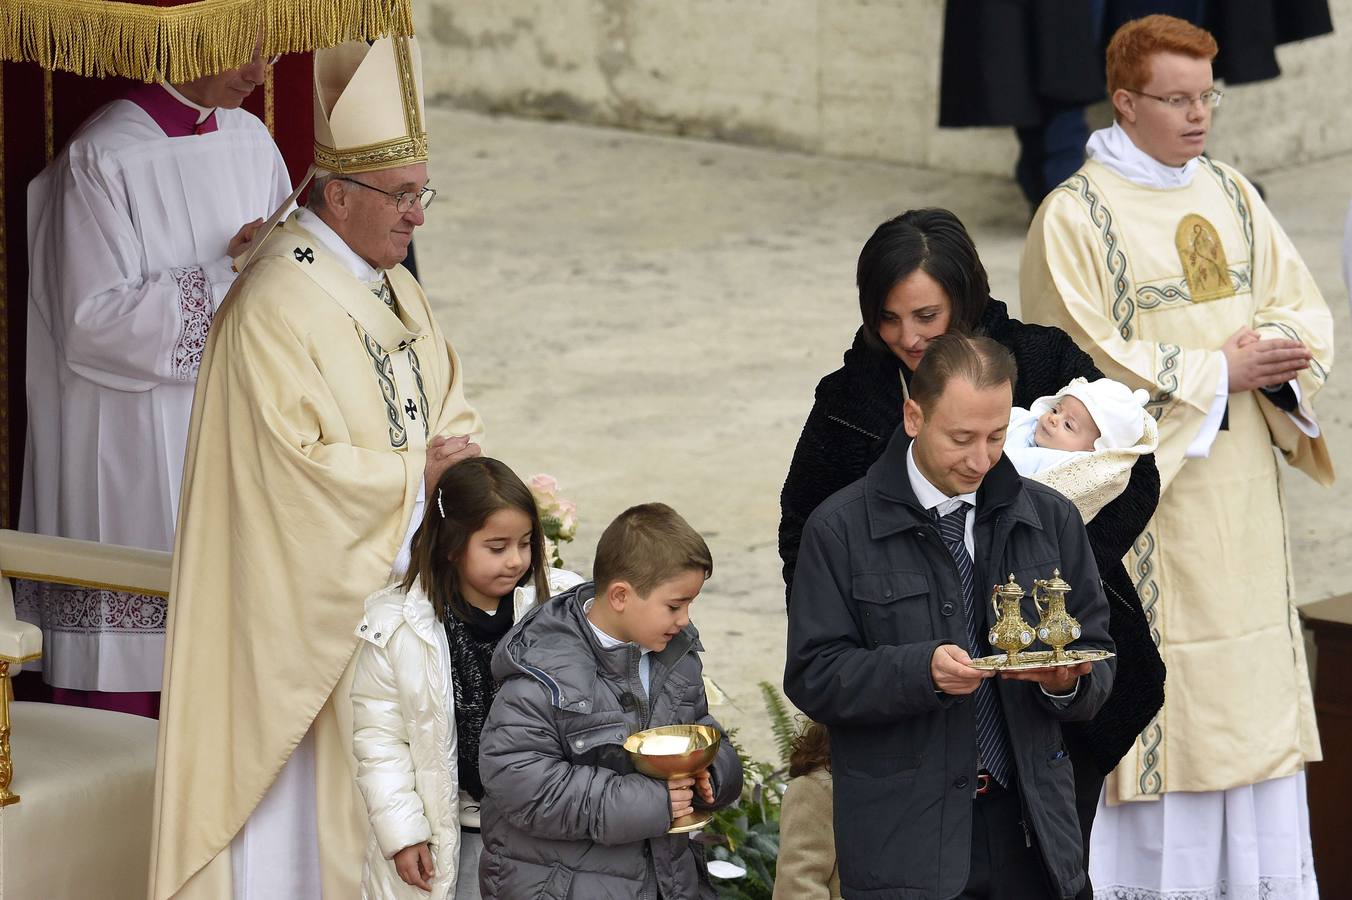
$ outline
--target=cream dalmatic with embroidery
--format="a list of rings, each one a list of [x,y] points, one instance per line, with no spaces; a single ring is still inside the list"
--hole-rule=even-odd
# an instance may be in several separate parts
[[[1165,706],[1116,771],[1109,794],[1117,800],[1146,799],[1173,791],[1214,791],[1290,775],[1320,756],[1307,669],[1296,610],[1276,445],[1295,466],[1325,484],[1333,479],[1322,437],[1313,439],[1258,391],[1228,395],[1226,426],[1208,444],[1204,432],[1226,369],[1221,347],[1239,327],[1255,328],[1264,338],[1293,337],[1305,343],[1315,360],[1294,384],[1302,402],[1298,417],[1317,433],[1309,403],[1325,382],[1333,359],[1331,313],[1293,246],[1247,180],[1223,164],[1201,158],[1190,182],[1170,189],[1136,185],[1101,163],[1091,160],[1046,199],[1030,229],[1021,267],[1021,302],[1026,321],[1063,327],[1109,377],[1151,392],[1148,408],[1158,421],[1161,499],[1155,515],[1126,560],[1168,669]]]

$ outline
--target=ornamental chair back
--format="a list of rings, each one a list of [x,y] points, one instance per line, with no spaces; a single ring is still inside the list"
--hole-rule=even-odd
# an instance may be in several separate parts
[[[157,722],[125,713],[33,702],[11,702],[10,678],[23,663],[41,656],[42,633],[38,627],[15,618],[11,578],[167,596],[170,577],[170,554],[0,529],[0,897],[40,897],[51,900],[98,897],[107,900],[142,900],[147,890]]]

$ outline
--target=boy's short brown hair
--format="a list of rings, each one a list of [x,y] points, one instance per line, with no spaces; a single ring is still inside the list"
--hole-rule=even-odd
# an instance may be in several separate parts
[[[642,596],[647,596],[658,585],[691,570],[701,570],[708,579],[712,574],[712,558],[706,542],[674,509],[664,503],[649,503],[632,507],[624,511],[607,526],[598,543],[593,566],[593,579],[598,597],[614,582],[626,581]]]

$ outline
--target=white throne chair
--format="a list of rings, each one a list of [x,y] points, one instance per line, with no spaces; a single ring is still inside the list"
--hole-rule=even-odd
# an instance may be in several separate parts
[[[41,656],[41,629],[16,619],[10,579],[14,578],[162,595],[168,595],[170,554],[18,532],[0,529],[0,898],[19,900],[143,900],[147,892],[157,724],[154,720],[117,712],[30,702],[11,702],[10,668]]]

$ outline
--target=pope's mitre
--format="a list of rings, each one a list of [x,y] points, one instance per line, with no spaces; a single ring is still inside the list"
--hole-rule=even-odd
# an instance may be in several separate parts
[[[379,39],[368,46],[364,41],[350,41],[315,53],[313,86],[314,104],[314,162],[283,204],[263,224],[248,247],[232,261],[235,272],[242,272],[259,247],[294,206],[301,192],[319,172],[351,174],[396,168],[428,161],[428,144],[424,121],[420,56],[416,42],[411,36]]]
[[[349,174],[393,168],[428,161],[428,149],[423,102],[420,56],[415,37],[381,38],[368,46],[364,41],[352,41],[316,52],[314,67],[314,152],[316,168],[336,173]]]

